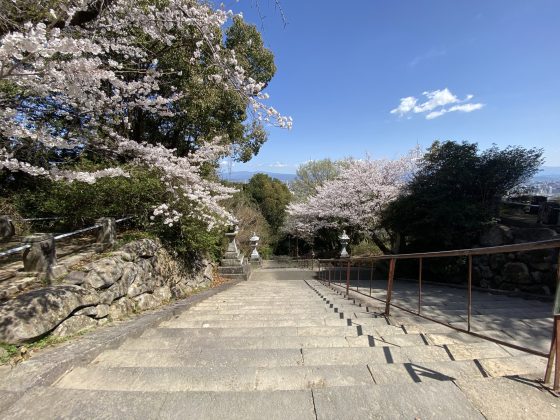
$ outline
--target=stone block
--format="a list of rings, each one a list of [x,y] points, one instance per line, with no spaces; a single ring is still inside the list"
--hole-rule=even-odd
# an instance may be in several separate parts
[[[119,258],[108,257],[95,262],[91,265],[91,269],[85,278],[84,284],[95,289],[102,289],[107,288],[119,280],[123,273],[123,263]]]
[[[504,265],[503,273],[504,281],[508,283],[512,283],[517,285],[530,284],[531,282],[531,278],[529,274],[529,269],[525,263],[517,262],[510,262]]]
[[[52,336],[57,337],[64,337],[72,335],[84,330],[92,328],[97,326],[97,321],[87,316],[83,315],[76,315],[78,316],[73,316],[64,321],[52,332]]]
[[[141,311],[152,309],[161,305],[161,301],[150,293],[146,293],[135,297],[133,300],[136,304],[136,308]]]
[[[108,315],[111,319],[120,319],[124,317],[133,312],[134,312],[135,308],[133,301],[126,297],[117,300],[112,303],[109,308]]]
[[[81,307],[97,305],[99,301],[99,296],[91,291],[75,285],[64,285],[60,286],[51,286],[21,294],[0,308],[0,341],[11,343],[20,343],[40,337],[53,329],[75,311]]]

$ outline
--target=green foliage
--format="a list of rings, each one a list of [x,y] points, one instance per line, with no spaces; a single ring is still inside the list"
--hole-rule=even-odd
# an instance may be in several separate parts
[[[262,214],[258,205],[249,197],[245,191],[241,190],[228,200],[224,204],[228,210],[235,216],[239,223],[239,231],[236,238],[241,249],[247,256],[251,249],[249,241],[254,232],[260,237],[259,250],[275,245],[275,239],[272,234],[270,226]]]
[[[174,203],[174,209],[184,214],[177,223],[170,227],[163,225],[160,220],[151,220],[153,209],[160,204],[171,201],[170,193],[160,179],[161,175],[158,171],[151,168],[127,167],[130,177],[101,178],[94,185],[82,182],[57,182],[41,179],[34,179],[23,188],[12,188],[10,195],[16,209],[27,217],[65,217],[57,230],[68,231],[90,225],[99,217],[114,217],[133,216],[132,224],[133,230],[120,239],[123,243],[132,240],[147,237],[159,237],[169,250],[189,264],[204,255],[218,260],[221,250],[222,231],[216,230],[208,231],[205,225],[196,218],[185,216],[193,212],[193,203],[186,198]],[[80,168],[99,169],[95,164],[87,163]]]
[[[406,192],[389,206],[383,217],[383,225],[388,228],[403,235],[406,240],[405,248],[409,251],[423,251],[470,247],[475,243],[480,232],[486,224],[490,223],[495,215],[501,198],[510,190],[534,175],[542,163],[542,150],[511,147],[501,150],[496,147],[480,152],[476,143],[434,142],[421,162],[419,169],[408,186]]]
[[[299,201],[316,194],[317,188],[324,184],[327,181],[334,179],[339,173],[339,165],[335,162],[329,159],[322,159],[324,160],[311,161],[299,166],[296,172],[296,178],[291,184],[291,188],[294,194],[294,198]]]
[[[371,256],[382,255],[383,253],[376,244],[366,239],[364,239],[351,246],[351,253],[353,257],[357,257],[361,256],[362,257]]]
[[[265,174],[255,174],[246,186],[245,191],[250,198],[258,205],[263,215],[271,227],[274,233],[277,233],[284,221],[286,207],[291,199],[291,193],[284,183]]]
[[[14,357],[19,353],[18,348],[14,345],[3,343],[0,342],[0,365],[7,363],[10,359]]]
[[[245,23],[241,17],[238,16],[234,18],[234,23],[226,32],[226,47],[231,50],[234,50],[239,63],[252,78],[259,82],[267,84],[273,77],[276,71],[273,52],[265,48],[260,34],[255,26]]]
[[[120,217],[132,215],[138,219],[137,223],[145,224],[156,205],[166,201],[168,194],[160,180],[160,175],[157,171],[145,168],[127,167],[131,177],[102,178],[93,184],[81,182],[53,182],[48,180],[36,179],[36,184],[17,191],[14,195],[14,201],[27,217],[40,217],[61,216],[66,218],[65,222],[68,226],[79,227],[90,224],[98,217]],[[84,164],[81,168],[92,168],[92,164]]]
[[[181,45],[153,45],[150,50],[157,51],[158,67],[167,74],[160,88],[160,93],[170,96],[173,92],[172,86],[187,94],[173,104],[173,110],[177,114],[172,117],[163,117],[150,113],[138,111],[131,118],[134,139],[138,141],[146,141],[153,144],[160,143],[167,147],[176,149],[178,154],[184,156],[196,149],[205,142],[221,135],[224,144],[231,144],[235,160],[246,162],[259,152],[261,146],[266,142],[268,135],[263,125],[255,120],[249,122],[247,113],[248,99],[232,89],[225,89],[221,83],[206,83],[209,77],[216,73],[216,69],[210,63],[213,52],[207,47],[203,51],[204,56],[208,58],[195,63],[190,62],[195,47],[194,41],[188,43],[182,34],[178,34],[178,39],[182,39]],[[241,17],[236,17],[225,34],[224,49],[235,49],[237,59],[246,71],[247,76],[267,85],[276,72],[273,53],[264,47],[260,34],[254,25],[246,24]],[[216,34],[218,39],[222,38],[222,34]]]

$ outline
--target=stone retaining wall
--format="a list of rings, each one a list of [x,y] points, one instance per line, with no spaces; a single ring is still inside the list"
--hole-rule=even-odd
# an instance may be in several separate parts
[[[505,290],[514,290],[543,295],[550,295],[554,293],[556,286],[556,275],[558,256],[558,250],[538,250],[536,251],[486,255],[473,257],[473,279],[475,283],[483,287]],[[559,237],[556,231],[546,228],[511,228],[504,225],[495,225],[480,237],[480,245],[487,247],[555,239]]]
[[[188,273],[162,246],[158,240],[144,239],[126,244],[119,250],[88,264],[82,270],[69,272],[60,283],[24,293],[0,305],[0,342],[18,344],[39,338],[48,333],[60,337],[73,334],[83,329],[105,324],[110,320],[122,318],[131,313],[154,308],[172,300],[187,296],[194,289],[207,286],[212,282],[213,265],[206,261],[202,261],[195,273]]]

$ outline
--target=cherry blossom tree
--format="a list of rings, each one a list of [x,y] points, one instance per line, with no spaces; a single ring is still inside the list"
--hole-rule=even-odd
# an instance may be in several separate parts
[[[328,181],[318,188],[316,194],[309,197],[304,201],[290,204],[287,209],[288,217],[284,229],[291,234],[311,242],[320,229],[349,229],[368,234],[377,245],[384,251],[388,249],[377,233],[382,210],[393,200],[397,197],[402,188],[406,183],[414,167],[414,160],[408,156],[395,160],[376,160],[369,158],[361,160],[347,160],[340,166],[340,172],[336,178]]]
[[[93,182],[100,177],[128,175],[116,164],[94,172],[74,170],[63,157],[69,154],[74,157],[84,151],[109,157],[115,161],[126,158],[140,165],[155,167],[161,171],[163,181],[176,198],[187,198],[196,203],[192,216],[204,219],[210,227],[217,222],[232,222],[232,217],[218,204],[234,191],[202,176],[201,166],[227,154],[229,149],[220,144],[220,138],[207,139],[204,145],[186,156],[179,156],[173,148],[131,140],[131,119],[137,110],[164,117],[178,116],[173,104],[189,93],[171,86],[171,94],[161,94],[167,75],[177,76],[180,71],[160,68],[155,50],[164,46],[183,46],[191,56],[190,61],[211,70],[209,75],[198,83],[219,85],[244,97],[249,105],[254,120],[287,128],[291,127],[291,120],[266,104],[267,94],[263,92],[264,85],[249,77],[237,59],[234,50],[223,48],[221,30],[234,16],[233,12],[221,9],[215,10],[195,0],[169,0],[164,2],[127,0],[69,0],[57,2],[36,1],[36,19],[26,22],[18,21],[18,8],[34,3],[27,0],[12,0],[12,10],[3,17],[0,24],[0,169],[60,180]],[[171,223],[182,215],[172,210],[173,205],[172,201],[154,210],[154,218],[163,217],[164,222]],[[36,159],[37,154],[17,153],[22,150],[44,151],[42,159]],[[40,7],[54,5],[47,12]]]

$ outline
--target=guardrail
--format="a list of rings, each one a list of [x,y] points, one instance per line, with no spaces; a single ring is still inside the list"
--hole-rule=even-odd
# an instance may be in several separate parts
[[[357,270],[358,283],[355,291],[352,287],[352,292],[372,298],[385,303],[385,315],[389,317],[391,306],[407,312],[463,332],[512,348],[540,356],[547,357],[549,361],[545,379],[550,379],[554,357],[557,359],[554,380],[554,391],[560,390],[560,252],[557,260],[556,277],[557,282],[556,299],[553,309],[554,319],[551,348],[549,354],[544,352],[523,346],[478,332],[472,330],[473,257],[477,256],[517,252],[522,252],[551,249],[560,251],[560,239],[483,248],[419,253],[386,255],[363,258],[323,259],[317,260],[318,268],[318,279],[330,285],[331,283],[344,288],[348,297],[350,290],[351,270]],[[467,312],[467,327],[464,328],[422,313],[423,287],[423,264],[426,259],[439,258],[444,257],[467,257],[466,290],[466,297],[465,308]],[[397,262],[405,260],[418,260],[417,295],[417,308],[413,309],[392,302]],[[388,270],[386,282],[386,295],[384,299],[372,295],[374,279],[375,263],[380,261],[388,261]],[[360,281],[361,275],[364,271],[368,274],[369,282],[369,293],[365,293]]]
[[[95,241],[93,245],[95,252],[102,252],[111,248],[115,241],[116,237],[116,225],[133,217],[126,217],[116,220],[113,218],[105,217],[96,220],[95,225],[81,229],[66,233],[55,235],[51,233],[36,233],[22,238],[22,245],[0,252],[0,258],[8,257],[20,253],[23,261],[23,273],[28,273],[48,282],[58,277],[64,269],[57,264],[57,256],[56,243],[67,238],[80,235],[93,231],[97,231]],[[8,274],[8,278],[13,277]]]
[[[52,236],[54,240],[58,240],[78,235],[101,228],[104,225],[100,224],[96,224],[92,226],[67,233]],[[0,252],[0,257],[8,256],[25,250],[32,247],[30,246],[32,245],[26,244],[21,246],[16,247]],[[124,221],[132,219],[134,217],[124,217],[126,218],[116,219],[114,223],[120,223]],[[63,219],[61,218],[42,218],[38,219],[23,219],[26,220],[46,220]]]

